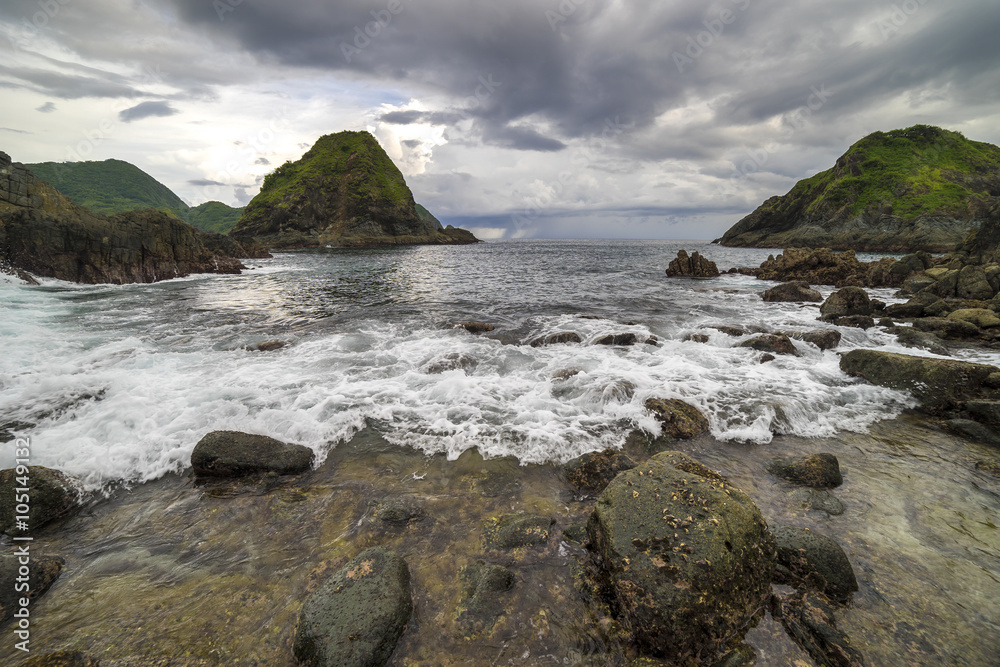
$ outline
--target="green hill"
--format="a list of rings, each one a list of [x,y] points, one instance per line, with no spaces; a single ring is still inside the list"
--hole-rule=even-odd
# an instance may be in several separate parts
[[[193,226],[205,231],[212,231],[222,234],[227,234],[235,227],[243,212],[244,208],[234,208],[217,201],[210,201],[188,209],[186,220]]]
[[[907,129],[873,133],[853,145],[830,169],[798,182],[786,196],[773,197],[733,227],[719,240],[724,246],[777,247],[804,246],[877,251],[949,251],[982,223],[990,197],[1000,195],[1000,147],[967,139],[960,133],[920,124]]]

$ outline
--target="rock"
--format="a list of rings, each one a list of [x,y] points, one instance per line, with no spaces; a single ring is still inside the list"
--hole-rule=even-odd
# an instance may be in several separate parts
[[[924,349],[938,355],[945,356],[950,356],[950,352],[947,347],[943,344],[941,339],[932,333],[922,331],[909,327],[902,327],[896,326],[887,331],[897,336],[897,342],[901,345],[907,347]]]
[[[17,467],[0,471],[0,532],[13,536],[28,534],[59,518],[67,515],[81,506],[81,490],[77,482],[63,472],[40,466],[22,466],[26,475],[19,474]],[[16,511],[17,506],[15,490],[26,486],[29,490],[27,530],[18,530],[15,517],[23,514]]]
[[[719,661],[712,667],[750,667],[757,663],[757,655],[755,650],[747,644],[742,644],[729,652]]]
[[[924,409],[933,412],[955,407],[960,402],[981,397],[988,377],[999,370],[993,366],[957,361],[904,355],[873,350],[858,349],[841,356],[840,367],[847,374],[861,377],[874,384],[904,391],[910,391],[921,402]]]
[[[563,536],[565,540],[580,544],[584,544],[588,538],[586,525],[577,524],[577,525],[570,526],[563,531]]]
[[[759,510],[743,492],[732,486],[724,478],[682,453],[665,451],[635,469],[621,473],[601,495],[588,524],[591,543],[598,555],[621,621],[632,634],[641,652],[656,657],[667,657],[680,663],[690,660],[711,664],[763,609],[769,597],[776,547]]]
[[[985,272],[981,266],[968,265],[962,268],[959,272],[957,279],[956,294],[959,298],[970,299],[989,300],[998,292],[990,284]]]
[[[813,344],[823,351],[834,349],[839,346],[842,339],[842,335],[839,331],[826,329],[828,330],[821,330],[802,332],[795,332],[787,335],[794,339]]]
[[[720,274],[715,263],[703,257],[695,250],[689,258],[687,251],[682,249],[678,253],[677,258],[670,262],[666,271],[667,277],[690,277],[705,278],[718,277]]]
[[[822,321],[831,321],[850,316],[872,316],[874,311],[872,304],[866,291],[859,287],[846,287],[830,295],[820,308]]]
[[[229,431],[214,431],[203,437],[195,447],[191,457],[192,466],[197,475],[216,477],[239,477],[272,472],[281,475],[297,474],[310,469],[315,457],[313,451],[306,446],[287,444],[266,436]]]
[[[814,591],[807,591],[788,597],[774,597],[771,609],[772,615],[781,621],[789,635],[820,665],[827,667],[864,667],[865,663],[861,654],[852,646],[848,637],[836,627],[833,607],[823,595]]]
[[[495,326],[487,323],[472,321],[455,324],[455,328],[462,328],[471,333],[476,334],[491,332],[495,330]]]
[[[895,318],[915,318],[924,316],[926,308],[940,299],[934,295],[927,293],[919,293],[904,304],[894,304],[887,307],[886,312],[887,316]]]
[[[636,464],[632,459],[618,450],[609,449],[596,453],[588,453],[569,462],[564,467],[567,482],[579,490],[590,492],[600,492],[621,472],[634,468]]]
[[[20,667],[100,667],[99,661],[79,651],[57,651],[52,653],[32,657],[20,664]]]
[[[996,461],[977,461],[975,465],[976,469],[986,473],[996,478],[1000,479],[1000,462]]]
[[[768,352],[776,354],[798,356],[798,352],[789,338],[783,334],[763,334],[738,344],[737,347],[748,348],[763,352]]]
[[[485,540],[487,547],[496,550],[507,550],[547,543],[553,521],[547,517],[526,514],[506,515],[498,520],[492,520],[485,529]]]
[[[962,320],[933,317],[925,317],[914,321],[913,328],[920,331],[931,332],[943,338],[952,339],[975,338],[980,334],[979,328],[974,324]]]
[[[530,343],[531,347],[538,347],[556,344],[561,344],[582,343],[582,338],[577,334],[573,332],[562,332],[537,338]]]
[[[795,281],[781,284],[762,293],[762,299],[766,302],[823,302],[822,295],[818,291],[811,289],[809,283],[802,281]]]
[[[662,429],[661,438],[680,439],[690,439],[708,431],[710,427],[708,420],[697,408],[683,401],[676,399],[666,399],[650,398],[644,403],[644,407],[651,412],[660,424]]]
[[[458,616],[458,621],[474,633],[489,631],[494,626],[496,619],[506,610],[498,594],[511,590],[515,581],[514,573],[502,566],[479,561],[462,569],[460,576],[463,592],[463,598]]]
[[[473,369],[479,364],[475,358],[465,354],[456,352],[454,353],[449,353],[433,358],[424,365],[423,369],[426,374],[439,374],[454,370],[469,370]]]
[[[709,335],[703,334],[688,334],[684,340],[688,342],[694,342],[702,344],[708,343],[710,339]]]
[[[830,320],[825,320],[836,326],[841,326],[845,327],[858,328],[866,330],[875,327],[875,321],[871,316],[855,315],[853,316],[838,317]]]
[[[768,363],[777,359],[773,354],[765,354],[760,357],[759,363],[761,364]]]
[[[889,258],[870,263],[863,263],[858,261],[853,250],[837,253],[828,248],[795,248],[786,246],[785,251],[776,257],[771,256],[756,269],[740,269],[739,273],[754,275],[759,279],[784,282],[803,281],[811,285],[834,285],[838,287],[853,285],[862,285],[870,287],[887,287],[903,285],[903,277],[892,271],[897,263]]]
[[[1000,435],[981,423],[968,419],[953,419],[944,422],[944,425],[951,431],[959,436],[971,441],[994,446],[1000,446]]]
[[[977,309],[961,309],[951,312],[946,318],[950,320],[956,320],[973,324],[980,329],[987,328],[991,328],[1000,326],[1000,318],[994,311],[986,309]]]
[[[994,431],[1000,434],[1000,402],[987,400],[971,400],[965,403],[964,408],[976,421],[985,425]]]
[[[801,488],[797,490],[793,497],[807,509],[824,512],[831,516],[839,516],[843,514],[846,509],[843,503],[828,489]]]
[[[318,247],[328,246],[345,247],[410,244],[465,244],[479,242],[471,233],[450,226],[443,229],[433,216],[421,215],[402,174],[370,133],[349,131],[322,136],[298,161],[285,163],[264,179],[259,193],[250,201],[230,235],[240,241],[250,240],[274,248]]]
[[[425,515],[423,509],[409,501],[401,498],[390,498],[379,503],[375,508],[373,512],[374,518],[383,523],[398,526],[405,526],[410,522],[421,518]]]
[[[781,458],[772,460],[767,466],[767,470],[773,475],[800,485],[816,488],[831,488],[840,486],[843,482],[838,459],[833,454],[821,453],[807,456]]]
[[[771,529],[777,544],[777,568],[775,572],[777,582],[799,587],[806,584],[841,602],[846,602],[858,588],[857,580],[849,560],[841,547],[831,538],[807,529],[789,526],[779,526]]]
[[[301,610],[292,650],[300,663],[313,667],[375,667],[387,664],[412,612],[409,567],[399,555],[377,546],[366,550],[338,571],[307,599]]]
[[[576,368],[568,368],[566,369],[561,369],[553,373],[552,379],[555,381],[564,381],[581,373],[583,370]]]
[[[33,602],[46,593],[60,575],[64,566],[64,559],[56,557],[46,557],[38,555],[32,546],[31,551],[31,559],[27,581],[28,592],[18,591],[14,588],[19,582],[21,564],[17,555],[0,555],[0,626],[11,619],[22,607],[20,600],[25,597]],[[29,613],[34,617],[34,608],[29,604]],[[25,583],[23,579],[19,583]]]
[[[270,341],[259,342],[254,348],[255,350],[263,352],[275,351],[283,348],[288,344],[284,341],[278,340],[268,340]]]
[[[597,345],[622,346],[631,346],[638,343],[638,338],[636,334],[632,333],[622,333],[618,334],[607,335],[600,338],[593,343]]]

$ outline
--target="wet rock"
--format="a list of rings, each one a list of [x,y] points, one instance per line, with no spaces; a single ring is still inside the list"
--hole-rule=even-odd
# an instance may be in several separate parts
[[[781,334],[763,334],[738,344],[738,347],[754,349],[754,350],[776,354],[798,356],[798,353],[788,336]]]
[[[550,518],[535,515],[523,514],[505,516],[497,520],[490,521],[485,530],[485,539],[487,547],[496,550],[507,550],[547,543],[549,537],[550,529],[553,522]]]
[[[487,323],[472,321],[459,323],[454,325],[454,328],[462,328],[471,333],[476,334],[491,332],[495,330],[495,326]]]
[[[959,298],[987,300],[992,298],[997,292],[991,285],[984,270],[981,266],[969,265],[960,269],[957,279],[956,294]]]
[[[775,581],[798,587],[807,586],[821,591],[832,599],[845,603],[859,587],[852,567],[845,553],[837,542],[826,536],[807,529],[789,526],[778,526],[771,529],[777,544],[777,566],[775,572]]]
[[[563,381],[575,376],[581,373],[583,369],[575,368],[570,368],[566,369],[561,369],[553,373],[552,380],[559,381]]]
[[[435,358],[426,363],[423,369],[427,374],[439,374],[453,370],[472,370],[478,363],[476,359],[468,355],[461,353],[449,353]]]
[[[865,330],[875,327],[875,322],[873,318],[869,316],[855,315],[853,316],[838,317],[827,321],[836,326],[841,326],[845,327],[858,328]]]
[[[940,299],[934,295],[927,293],[920,293],[915,296],[905,303],[889,305],[886,309],[886,315],[890,317],[903,319],[924,317],[926,308]]]
[[[17,555],[0,555],[0,626],[10,620],[22,607],[20,600],[26,596],[32,602],[44,595],[61,574],[64,564],[64,559],[56,557],[43,557],[34,552],[33,547],[27,580],[28,592],[18,591],[14,588],[18,583],[18,578],[22,576],[19,571],[22,566]],[[29,612],[33,617],[34,609],[29,603]],[[22,578],[21,583],[25,583]]]
[[[586,525],[578,524],[566,528],[563,532],[563,536],[565,540],[581,544],[585,543],[588,538]]]
[[[666,271],[667,277],[688,277],[705,278],[718,277],[720,274],[716,264],[700,255],[697,251],[693,252],[689,257],[686,250],[679,250],[677,258],[671,261]]]
[[[693,342],[704,344],[709,342],[710,338],[707,334],[690,334],[685,337],[684,341]]]
[[[767,470],[773,475],[794,483],[815,488],[831,488],[840,486],[843,482],[838,460],[833,454],[821,453],[802,457],[791,457],[776,459],[767,464]]]
[[[632,459],[618,450],[609,449],[601,452],[586,454],[567,463],[564,468],[567,482],[579,490],[590,492],[600,492],[621,472],[634,468],[636,464]]]
[[[99,661],[79,651],[58,651],[54,652],[32,657],[22,663],[20,667],[100,667]]]
[[[797,490],[793,496],[805,508],[811,510],[824,512],[831,516],[839,516],[843,514],[846,508],[840,500],[828,489],[822,489],[805,488]]]
[[[923,349],[942,356],[950,356],[950,352],[939,337],[932,333],[918,330],[911,327],[901,327],[897,326],[887,330],[889,332],[897,336],[897,342],[901,345],[907,347]]]
[[[412,612],[409,566],[400,556],[383,548],[377,547],[366,550],[337,572],[306,600],[301,611],[293,645],[294,656],[302,663],[311,667],[373,667],[387,664]]]
[[[821,330],[802,332],[795,332],[787,335],[792,338],[816,345],[821,351],[830,350],[838,347],[842,339],[842,335],[839,331],[826,329],[828,330]]]
[[[621,473],[600,496],[587,528],[621,621],[632,634],[641,652],[656,657],[668,657],[676,661],[695,660],[711,664],[763,609],[768,599],[776,552],[774,541],[761,515],[749,497],[718,474],[680,452],[663,452],[635,469]]]
[[[284,475],[301,473],[310,469],[314,460],[314,453],[309,447],[284,443],[266,436],[229,431],[214,431],[203,437],[195,447],[191,457],[192,466],[197,475],[212,477],[239,477],[269,473]]]
[[[971,441],[994,446],[1000,446],[1000,434],[995,433],[994,431],[980,423],[969,419],[952,419],[943,423],[952,432],[966,439]]]
[[[976,462],[975,467],[976,469],[986,473],[996,478],[1000,479],[1000,461],[993,460],[991,461],[981,460]]]
[[[740,337],[754,333],[771,333],[767,328],[754,325],[739,326],[725,325],[715,325],[708,328],[714,329],[732,337]]]
[[[913,322],[913,329],[933,333],[941,338],[950,339],[957,339],[974,338],[980,335],[980,329],[973,323],[960,320],[935,317],[924,317]]]
[[[722,659],[714,664],[713,667],[750,667],[757,663],[757,655],[753,648],[745,644],[741,645],[727,653]]]
[[[420,519],[424,516],[424,512],[422,508],[414,503],[405,499],[399,498],[392,498],[383,501],[377,505],[373,511],[373,517],[377,520],[383,523],[395,526],[405,526],[410,522]]]
[[[766,302],[823,302],[822,294],[816,290],[811,289],[809,283],[804,281],[795,281],[781,284],[762,293],[762,299]]]
[[[683,401],[676,399],[666,399],[650,398],[644,403],[644,407],[651,412],[660,424],[662,431],[660,438],[681,439],[690,439],[708,431],[710,426],[708,421],[702,413],[695,407]]]
[[[789,635],[820,665],[827,667],[864,667],[865,663],[862,655],[852,646],[848,637],[836,627],[833,605],[821,594],[814,591],[809,591],[786,597],[774,596],[771,610],[773,616],[781,621]]]
[[[480,561],[464,568],[459,574],[464,595],[458,616],[459,622],[473,633],[477,633],[491,630],[496,620],[506,610],[500,594],[513,588],[515,581],[514,573],[502,566]]]
[[[950,313],[946,318],[950,320],[956,320],[973,324],[980,329],[987,328],[991,328],[1000,326],[1000,318],[994,311],[987,309],[973,308],[956,310]]]
[[[933,412],[951,408],[963,401],[982,397],[989,376],[999,370],[993,366],[951,360],[917,357],[873,350],[854,350],[841,356],[840,368],[848,374],[861,377],[874,384],[904,391],[910,391],[921,402],[924,409]]]
[[[632,333],[620,333],[618,334],[607,335],[595,340],[594,344],[598,345],[621,346],[632,346],[638,343],[638,338],[636,334]]]
[[[820,308],[822,321],[834,321],[844,317],[859,316],[873,316],[874,310],[871,301],[866,291],[860,287],[846,287],[830,295]]]
[[[253,349],[263,352],[275,351],[283,348],[288,344],[284,341],[278,340],[271,340],[258,343]]]
[[[582,343],[582,339],[577,333],[571,332],[562,332],[540,337],[534,340],[530,343],[531,347],[538,347],[557,344],[563,344]]]
[[[759,363],[761,364],[768,363],[777,359],[774,355],[768,353],[761,356]]]
[[[750,275],[755,275],[762,280],[785,281],[805,281],[812,285],[819,285],[884,287],[902,285],[905,277],[895,267],[896,261],[887,258],[876,262],[866,263],[858,261],[853,250],[837,253],[828,248],[787,248],[776,257],[771,256],[756,269],[738,271]]]
[[[58,518],[68,515],[81,505],[81,490],[77,482],[63,472],[40,466],[21,466],[26,475],[18,474],[17,467],[0,471],[0,532],[14,536],[23,535],[40,528]],[[18,529],[16,517],[23,514],[16,512],[16,489],[25,487],[29,488],[28,495],[27,529]]]

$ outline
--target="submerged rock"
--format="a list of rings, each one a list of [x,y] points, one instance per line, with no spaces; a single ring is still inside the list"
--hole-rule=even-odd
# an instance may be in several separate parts
[[[14,536],[26,534],[72,512],[80,506],[81,498],[81,491],[77,482],[63,472],[40,466],[26,466],[26,475],[20,475],[16,468],[6,469],[0,472],[0,532]],[[17,506],[16,489],[26,487],[28,491],[27,529],[18,528],[16,519],[21,513],[16,511]]]
[[[582,339],[577,333],[571,332],[562,332],[544,336],[537,338],[530,342],[531,347],[537,347],[558,344],[582,343]]]
[[[499,550],[507,550],[547,543],[549,538],[551,526],[554,522],[548,517],[526,514],[506,515],[498,520],[492,520],[485,528],[485,541],[488,548]]]
[[[683,401],[676,399],[666,399],[650,398],[644,403],[644,407],[651,412],[660,424],[662,429],[661,438],[680,439],[690,439],[708,431],[710,427],[708,420],[697,408]]]
[[[696,251],[689,256],[686,250],[682,250],[678,251],[677,258],[671,261],[666,271],[667,277],[688,277],[705,278],[718,277],[720,274],[715,263],[702,256]]]
[[[802,457],[791,457],[776,459],[767,465],[767,470],[773,475],[800,485],[818,488],[830,488],[840,486],[843,482],[838,459],[833,454],[821,453]]]
[[[55,652],[32,657],[20,664],[20,667],[100,667],[99,661],[79,651],[57,651]]]
[[[456,324],[454,328],[461,328],[471,333],[476,334],[491,332],[495,330],[495,326],[491,324],[474,321],[469,321]]]
[[[306,600],[301,611],[293,645],[294,656],[303,664],[313,667],[376,667],[387,664],[412,612],[412,603],[409,568],[401,556],[382,548],[367,549],[337,572]]]
[[[404,526],[410,522],[421,518],[425,515],[422,508],[414,503],[401,498],[392,498],[383,501],[376,506],[373,512],[374,518],[383,523],[396,526]]]
[[[229,431],[214,431],[203,437],[196,446],[190,459],[196,475],[216,477],[238,477],[272,472],[281,475],[296,474],[310,470],[315,457],[313,451],[306,446],[287,444],[266,436]]]
[[[268,340],[257,344],[251,349],[262,352],[266,352],[275,351],[284,348],[287,344],[287,342],[279,340]]]
[[[63,558],[53,557],[44,557],[32,552],[28,575],[26,582],[19,571],[23,564],[19,563],[19,557],[15,555],[0,555],[0,626],[12,618],[21,608],[20,599],[26,597],[33,602],[46,593],[51,586],[59,577],[65,564]],[[18,591],[15,587],[18,583],[28,583],[28,591]],[[33,613],[33,607],[29,606],[29,613]]]
[[[633,333],[620,333],[603,336],[594,341],[594,344],[598,345],[621,346],[632,346],[638,343],[638,336]]]
[[[465,354],[457,353],[448,353],[432,359],[426,363],[423,369],[427,374],[439,374],[453,370],[471,370],[477,366],[478,362],[475,358]]]
[[[636,464],[631,458],[618,450],[609,449],[601,452],[586,454],[567,463],[564,468],[567,482],[579,490],[590,492],[600,492],[621,472],[634,468]]]
[[[850,562],[840,545],[831,538],[807,529],[789,526],[779,526],[771,529],[777,544],[777,567],[775,571],[776,581],[799,587],[803,584],[821,591],[834,600],[846,602],[858,588],[857,580]]]
[[[862,654],[851,646],[849,638],[837,628],[834,613],[834,607],[822,594],[814,591],[806,591],[787,597],[774,596],[771,608],[772,615],[779,620],[796,643],[804,649],[818,664],[827,667],[864,667],[865,663]]]
[[[457,619],[469,630],[475,633],[491,630],[498,617],[504,613],[505,607],[499,594],[510,590],[514,586],[515,578],[513,572],[502,566],[479,561],[462,569],[459,576],[463,589],[463,598]]]
[[[738,344],[737,347],[748,348],[763,352],[787,355],[798,356],[798,353],[788,336],[781,334],[763,334]]]
[[[682,453],[665,451],[635,469],[621,473],[601,495],[587,527],[592,545],[598,556],[618,613],[644,654],[681,661],[692,659],[711,664],[763,609],[769,597],[776,550],[774,541],[759,510],[745,493],[730,485],[726,479]]]
[[[804,281],[794,281],[781,284],[762,293],[762,299],[766,302],[822,302],[823,300],[821,293],[811,288],[808,282]]]

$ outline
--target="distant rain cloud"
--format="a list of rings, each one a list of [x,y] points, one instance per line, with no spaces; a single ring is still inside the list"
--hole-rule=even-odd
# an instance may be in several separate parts
[[[180,113],[167,102],[153,101],[141,103],[133,107],[124,110],[119,113],[119,119],[123,122],[129,123],[135,121],[152,117],[168,117]]]
[[[35,109],[37,111],[43,113],[51,113],[56,111],[56,105],[50,101]]]

